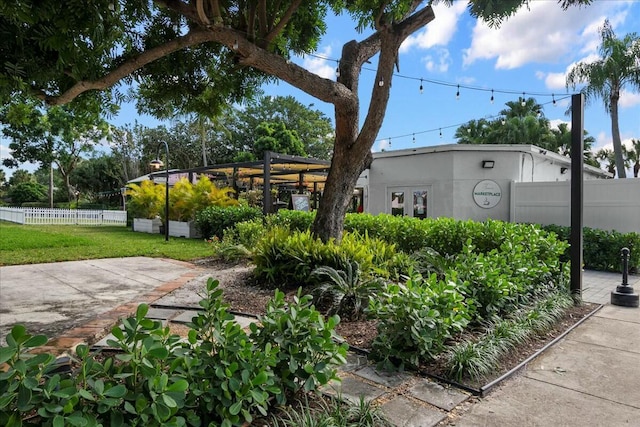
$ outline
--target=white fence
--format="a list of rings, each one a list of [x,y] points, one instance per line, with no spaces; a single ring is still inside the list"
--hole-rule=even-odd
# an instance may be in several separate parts
[[[640,233],[640,179],[636,178],[609,180],[584,180],[583,197],[583,224],[587,227],[606,230],[615,230],[622,233],[633,232]],[[546,225],[553,224],[564,226],[570,226],[570,200],[571,196],[570,181],[562,182],[547,182],[513,183],[511,199],[511,222],[517,222],[534,223]]]
[[[117,225],[126,226],[127,220],[127,215],[126,211],[105,210],[82,210],[60,209],[36,208],[14,208],[0,207],[0,220],[8,221],[23,224],[47,224],[70,225]]]

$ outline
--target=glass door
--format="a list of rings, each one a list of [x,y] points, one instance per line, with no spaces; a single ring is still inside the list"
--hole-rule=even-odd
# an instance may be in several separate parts
[[[397,216],[408,216],[423,219],[428,217],[428,188],[422,187],[397,187],[388,189],[387,212]]]

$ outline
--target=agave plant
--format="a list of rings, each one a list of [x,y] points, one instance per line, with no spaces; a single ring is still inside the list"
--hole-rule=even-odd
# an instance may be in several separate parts
[[[363,318],[368,305],[369,297],[374,295],[382,288],[383,280],[378,277],[363,279],[358,261],[344,261],[342,269],[338,270],[328,266],[322,266],[315,269],[311,274],[312,278],[316,279],[319,283],[314,289],[312,293],[317,304],[328,306],[328,315],[338,314],[341,318],[348,320],[359,320]]]

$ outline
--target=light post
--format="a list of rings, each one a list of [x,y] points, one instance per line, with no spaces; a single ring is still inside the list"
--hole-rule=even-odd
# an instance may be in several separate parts
[[[150,166],[155,170],[158,170],[165,166],[165,174],[166,172],[165,181],[165,220],[164,227],[165,237],[165,241],[169,241],[169,175],[169,150],[168,145],[165,141],[161,141],[157,147],[157,153],[156,158],[150,162]],[[163,143],[165,148],[166,164],[164,164],[160,159],[160,148]]]

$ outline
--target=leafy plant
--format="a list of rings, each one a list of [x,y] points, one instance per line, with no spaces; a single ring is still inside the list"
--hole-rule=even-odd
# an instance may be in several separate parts
[[[216,236],[221,240],[224,235],[224,231],[228,228],[233,227],[238,223],[259,218],[263,215],[259,209],[245,206],[231,206],[227,207],[215,206],[209,206],[196,214],[196,225],[201,232],[206,238],[210,238]]]
[[[465,303],[463,295],[458,291],[454,276],[445,281],[438,280],[435,273],[426,279],[416,272],[410,272],[406,283],[388,283],[376,299],[370,299],[370,311],[378,320],[378,335],[372,343],[373,355],[380,361],[380,365],[386,368],[407,364],[416,368],[421,361],[430,360],[443,350],[446,340],[463,330],[470,321],[470,302]]]
[[[319,267],[313,270],[311,275],[320,283],[313,289],[312,294],[317,305],[327,306],[329,315],[336,314],[346,320],[358,320],[364,317],[365,311],[368,307],[369,297],[375,298],[376,294],[381,290],[384,282],[379,278],[372,278],[362,279],[359,265],[357,261],[345,261],[343,268],[339,270],[326,266]]]
[[[284,293],[276,289],[275,296],[267,305],[265,315],[259,318],[261,327],[251,323],[251,338],[260,349],[272,345],[277,349],[276,364],[273,369],[277,379],[277,384],[286,392],[275,396],[279,403],[283,404],[289,396],[294,395],[301,390],[312,391],[332,380],[338,380],[335,366],[346,363],[347,344],[337,344],[334,340],[334,329],[339,321],[339,316],[331,316],[325,321],[322,316],[311,304],[312,297],[308,295],[301,296],[301,288],[290,303],[285,301]]]
[[[150,179],[137,184],[129,184],[126,194],[130,197],[128,204],[128,209],[132,217],[137,218],[153,219],[159,216],[165,201],[165,190],[163,186],[155,185]]]

